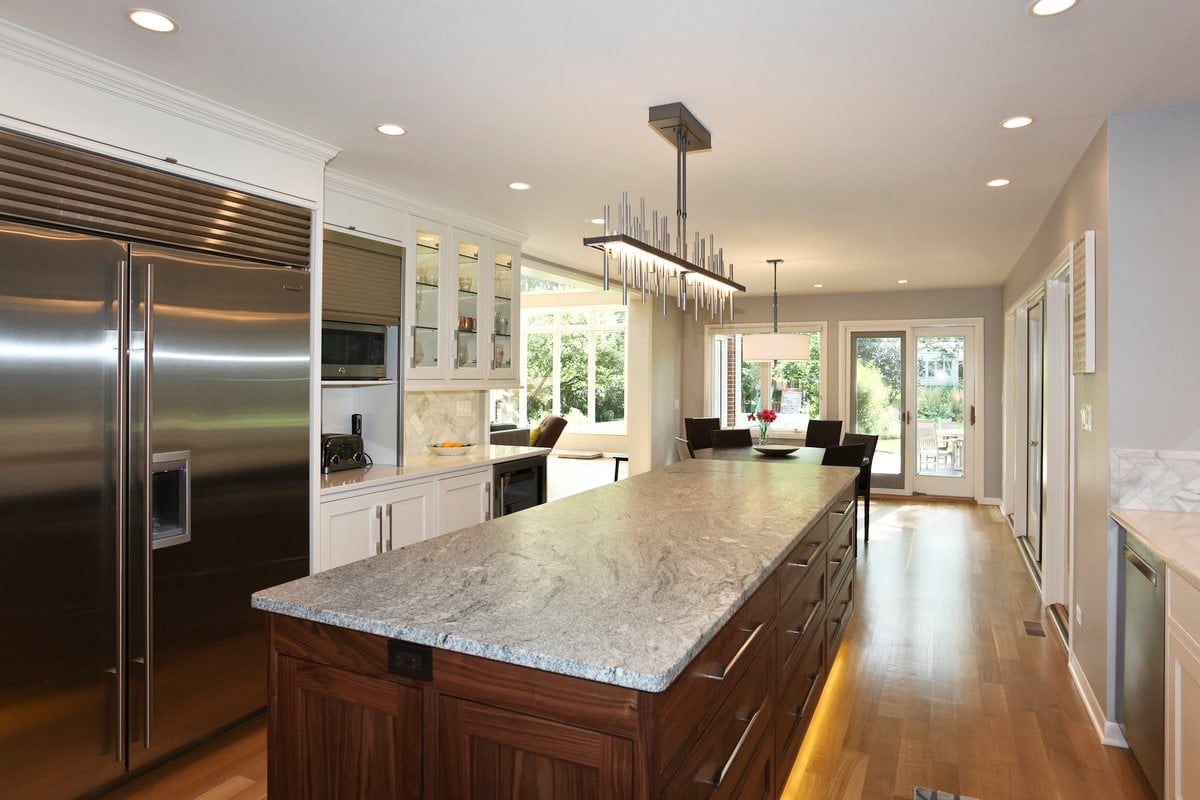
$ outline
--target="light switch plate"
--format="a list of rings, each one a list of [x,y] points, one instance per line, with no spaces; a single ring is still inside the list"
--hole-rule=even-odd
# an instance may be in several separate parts
[[[468,417],[471,415],[470,402],[466,400],[456,401],[456,413],[458,417]]]
[[[1081,404],[1080,409],[1080,426],[1083,431],[1092,431],[1093,421],[1092,406],[1089,404]]]

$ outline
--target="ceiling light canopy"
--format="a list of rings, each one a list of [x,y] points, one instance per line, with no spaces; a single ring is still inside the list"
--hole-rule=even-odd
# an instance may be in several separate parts
[[[1006,178],[998,178],[987,181],[987,187],[997,188],[1002,187],[1009,185],[1011,181]]]
[[[702,306],[724,324],[726,300],[729,304],[729,320],[733,319],[732,296],[746,288],[732,280],[732,265],[724,261],[723,249],[717,249],[711,235],[706,240],[696,233],[689,253],[686,225],[686,157],[688,152],[711,150],[711,134],[681,102],[653,106],[649,110],[649,125],[676,148],[677,230],[672,238],[668,215],[653,210],[648,217],[643,197],[636,216],[628,201],[628,192],[623,192],[617,211],[615,224],[611,224],[610,206],[604,205],[603,221],[606,235],[583,238],[583,244],[602,251],[604,288],[609,290],[611,273],[615,270],[621,281],[623,303],[627,304],[630,287],[640,292],[644,303],[650,293],[661,298],[664,316],[671,287],[677,288],[677,307],[686,310],[689,287],[697,321]]]
[[[392,136],[399,136],[403,135],[408,131],[402,126],[395,123],[384,123],[376,126],[376,131],[383,135]]]
[[[531,185],[527,183],[517,181],[519,182],[513,182],[509,184],[509,188],[515,190],[520,191],[524,191],[530,189]]]
[[[769,334],[751,334],[742,336],[742,361],[787,361],[806,360],[810,357],[810,346],[809,337],[805,334],[778,333],[778,297],[777,274],[778,265],[783,259],[772,259],[766,262],[772,264],[774,275],[773,306],[773,332]]]
[[[1057,15],[1071,9],[1077,4],[1078,0],[1035,0],[1028,8],[1030,15],[1039,18],[1043,18]]]
[[[1018,115],[1004,119],[1000,124],[1004,129],[1018,129],[1030,126],[1034,121],[1034,117],[1027,115]]]
[[[134,24],[143,29],[158,33],[176,33],[180,26],[171,18],[160,12],[150,9],[131,9],[125,13],[128,19]]]

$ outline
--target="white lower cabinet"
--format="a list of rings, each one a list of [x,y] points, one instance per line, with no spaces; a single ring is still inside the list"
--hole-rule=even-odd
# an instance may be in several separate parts
[[[1166,772],[1165,795],[1171,800],[1200,800],[1200,592],[1168,570],[1168,613],[1166,647],[1166,715],[1165,760]]]
[[[491,480],[492,472],[490,468],[452,477],[438,480],[439,534],[450,533],[472,525],[478,524],[491,518]]]
[[[324,501],[320,505],[320,571],[332,568],[485,521],[491,517],[491,467],[440,478],[395,484],[385,489],[376,489]]]

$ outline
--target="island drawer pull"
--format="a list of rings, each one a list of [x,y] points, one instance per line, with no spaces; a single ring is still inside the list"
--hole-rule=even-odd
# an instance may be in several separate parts
[[[749,718],[747,725],[721,769],[715,776],[705,779],[700,779],[700,782],[710,784],[718,788],[726,777],[730,769],[736,760],[740,751],[749,737],[762,710],[761,704]]]
[[[803,624],[799,629],[787,629],[787,633],[803,636],[808,629],[814,618],[820,606],[820,601],[811,601],[805,605],[812,609]]]
[[[790,714],[799,720],[803,720],[808,712],[808,707],[814,696],[819,683],[823,668],[818,668],[817,671],[809,675],[810,687],[803,702],[794,709]]]
[[[840,553],[838,554],[842,557],[835,559],[830,557],[830,563],[836,565],[842,564],[845,558],[846,553],[850,549],[850,545],[844,545],[839,547]]]
[[[763,628],[764,624],[760,622],[750,629],[750,635],[738,650],[719,675],[715,674],[704,673],[705,676],[716,680],[725,680],[731,673],[743,655],[749,648],[751,644],[756,638]]]
[[[804,547],[808,548],[812,551],[806,559],[795,561],[788,561],[787,564],[792,567],[806,568],[810,566],[812,557],[815,555],[817,550],[819,550],[823,543],[819,541],[805,544]]]
[[[836,516],[846,516],[849,512],[854,503],[854,500],[845,500],[845,506],[839,511],[835,511],[831,510],[829,513]]]

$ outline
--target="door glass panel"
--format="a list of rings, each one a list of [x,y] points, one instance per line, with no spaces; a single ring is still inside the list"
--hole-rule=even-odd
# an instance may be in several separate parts
[[[877,435],[879,439],[872,463],[873,486],[899,488],[903,487],[903,444],[904,428],[902,417],[903,377],[903,335],[898,333],[853,334],[853,350],[855,357],[853,376],[855,404],[852,428],[854,433]]]
[[[511,254],[496,251],[494,258],[493,286],[494,290],[492,351],[492,369],[511,369],[513,349],[511,337],[512,321],[512,294],[513,290],[512,271],[513,258]]]
[[[455,368],[473,368],[478,366],[478,337],[477,324],[479,313],[479,259],[480,249],[478,245],[462,241],[458,249],[457,325],[455,336]]]
[[[916,341],[916,361],[917,475],[962,477],[964,473],[964,392],[965,336],[917,336]]]
[[[417,230],[415,277],[415,317],[413,325],[413,367],[436,367],[438,362],[439,287],[440,277],[440,237],[436,234]]]

